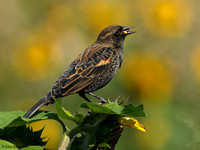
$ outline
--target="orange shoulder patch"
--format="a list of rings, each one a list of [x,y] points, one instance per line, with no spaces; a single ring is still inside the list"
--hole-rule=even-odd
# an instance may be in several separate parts
[[[110,57],[106,60],[102,60],[98,63],[95,65],[98,66],[105,65],[109,63],[110,63],[110,61],[111,57]]]

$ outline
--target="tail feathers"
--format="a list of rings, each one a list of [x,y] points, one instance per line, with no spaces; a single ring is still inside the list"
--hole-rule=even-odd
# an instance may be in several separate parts
[[[47,105],[50,103],[53,103],[47,99],[47,96],[44,97],[35,104],[23,117],[25,118],[29,118],[33,116],[34,113],[42,107],[42,106]]]

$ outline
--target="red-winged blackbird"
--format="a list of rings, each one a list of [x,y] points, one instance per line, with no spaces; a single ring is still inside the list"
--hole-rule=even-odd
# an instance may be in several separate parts
[[[103,87],[108,83],[109,83],[114,76],[121,65],[123,58],[123,46],[124,40],[126,36],[135,32],[128,30],[132,27],[121,26],[117,25],[109,26],[102,31],[100,33],[96,41],[90,46],[81,53],[69,66],[65,71],[57,80],[53,85],[49,92],[28,111],[24,116],[25,118],[29,118],[39,109],[44,105],[53,104],[55,98],[60,98],[74,93],[78,93],[82,98],[89,102],[91,101],[85,96],[85,92],[86,93],[95,97],[99,99],[104,102],[107,102],[103,98],[92,93],[91,92],[95,91]]]

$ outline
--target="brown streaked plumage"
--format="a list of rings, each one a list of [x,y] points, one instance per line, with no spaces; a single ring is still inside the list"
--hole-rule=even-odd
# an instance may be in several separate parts
[[[90,100],[85,96],[85,92],[86,93],[95,97],[99,99],[104,102],[106,101],[101,97],[91,93],[103,87],[108,83],[109,83],[114,76],[121,65],[123,58],[123,45],[125,37],[130,34],[135,33],[128,30],[132,27],[126,27],[117,25],[109,26],[102,31],[100,33],[96,41],[90,46],[86,49],[72,62],[61,76],[57,80],[53,85],[49,92],[28,111],[24,116],[25,118],[29,118],[39,109],[44,105],[49,105],[47,104],[54,103],[54,98],[60,98],[72,94],[77,93],[86,100],[90,102]]]

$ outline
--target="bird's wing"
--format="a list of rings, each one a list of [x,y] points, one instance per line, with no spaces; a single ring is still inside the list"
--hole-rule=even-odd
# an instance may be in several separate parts
[[[65,96],[70,94],[75,93],[81,90],[86,87],[92,83],[101,75],[106,71],[110,63],[111,58],[113,54],[113,52],[111,48],[107,47],[90,47],[84,51],[75,61],[77,62],[77,65],[75,67],[75,71],[72,72],[75,72],[69,75],[63,83],[61,89],[62,89],[61,92],[62,96]]]

